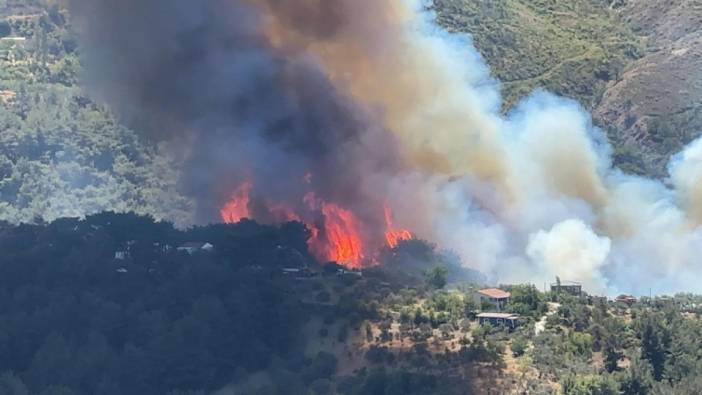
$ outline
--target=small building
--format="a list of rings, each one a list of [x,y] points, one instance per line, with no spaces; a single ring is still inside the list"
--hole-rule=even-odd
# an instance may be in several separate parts
[[[552,283],[550,287],[552,292],[557,293],[564,293],[579,297],[582,296],[582,286],[580,283],[571,281],[563,281],[565,282]]]
[[[500,311],[504,310],[505,307],[509,301],[511,295],[509,292],[496,288],[487,288],[485,289],[481,289],[475,292],[474,296],[475,302],[479,305],[477,306],[482,306],[484,302],[488,302],[492,304],[496,310]]]
[[[207,242],[188,242],[176,248],[178,251],[182,251],[192,255],[197,252],[209,252],[213,250],[214,246]]]
[[[6,104],[10,103],[16,96],[17,95],[15,91],[9,90],[0,90],[0,102]]]
[[[626,305],[630,306],[637,302],[637,298],[631,295],[619,295],[615,300],[615,302],[620,303],[626,304]]]
[[[114,258],[116,260],[124,260],[128,258],[129,256],[129,251],[123,250],[117,250],[119,251],[115,251]]]
[[[312,271],[308,268],[303,268],[287,267],[281,269],[283,276],[293,277],[297,280],[306,280],[315,277],[316,273]]]
[[[155,242],[151,245],[153,245],[154,249],[163,253],[167,253],[173,249],[173,248],[171,245],[163,243],[157,242]]]
[[[323,265],[323,274],[329,276],[337,274],[339,271],[344,269],[344,267],[340,265],[335,262],[328,262]]]
[[[489,324],[493,326],[500,327],[506,327],[512,329],[514,329],[519,326],[519,316],[515,314],[510,313],[489,312],[485,313],[481,313],[476,316],[480,325]]]
[[[360,270],[338,269],[336,274],[339,276],[353,275],[355,276],[362,277],[363,275],[362,271]]]
[[[0,42],[7,43],[18,44],[22,44],[26,42],[27,38],[26,37],[16,36],[7,36],[9,37],[4,37],[0,38]]]

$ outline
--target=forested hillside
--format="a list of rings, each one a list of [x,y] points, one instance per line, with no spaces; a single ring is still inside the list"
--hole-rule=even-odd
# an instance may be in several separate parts
[[[152,214],[158,217],[167,217],[181,224],[188,223],[192,211],[188,201],[179,195],[176,188],[178,165],[153,143],[141,140],[135,133],[118,122],[108,110],[92,101],[78,85],[80,74],[77,38],[65,10],[55,1],[10,0],[0,2],[0,218],[14,222],[42,219],[49,220],[64,216],[76,216],[108,209]]]
[[[300,264],[306,250],[304,229],[300,226],[264,227],[252,223],[195,229],[185,233],[175,231],[169,223],[155,223],[151,218],[105,213],[84,220],[62,219],[48,226],[23,225],[19,227],[0,226],[0,272],[3,280],[0,286],[0,394],[165,394],[172,390],[217,390],[244,375],[267,367],[277,358],[291,358],[298,344],[300,327],[307,313],[291,295],[291,283],[280,276],[271,276],[283,265]],[[176,248],[190,240],[210,240],[217,248],[216,252],[185,252]]]
[[[479,322],[478,315],[498,308],[492,301],[474,299],[482,280],[427,242],[411,239],[383,252],[376,267],[351,272],[334,263],[318,264],[307,251],[308,230],[296,221],[272,228],[249,221],[178,230],[170,224],[131,214],[104,213],[80,219],[61,219],[47,225],[0,225],[0,393],[10,395],[167,394],[171,395],[310,394],[376,395],[441,394],[689,395],[702,393],[702,319],[702,297],[683,293],[672,297],[610,299],[556,290],[542,292],[530,284],[501,285],[511,298],[499,311],[520,317],[516,328]]]
[[[461,320],[472,305],[456,299],[449,316],[445,300],[435,309],[419,311],[416,324],[402,330],[407,348],[399,360],[382,345],[392,338],[384,325],[393,320],[386,301],[394,300],[394,305],[415,304],[427,292],[444,287],[448,281],[471,281],[471,273],[445,260],[430,244],[417,240],[384,252],[388,267],[350,273],[332,262],[321,267],[307,252],[308,229],[296,221],[273,228],[245,220],[237,224],[220,224],[180,231],[165,223],[132,214],[103,213],[79,219],[61,219],[47,225],[0,225],[0,393],[16,395],[129,394],[203,394],[222,389],[222,394],[385,394],[470,393],[469,382],[457,372],[441,370],[446,362],[466,371],[469,361],[495,358],[479,344],[463,353],[453,352],[448,359],[436,357],[423,346],[409,347],[417,339],[423,339],[440,325]],[[411,256],[417,269],[403,266]],[[373,333],[383,327],[376,341]]]

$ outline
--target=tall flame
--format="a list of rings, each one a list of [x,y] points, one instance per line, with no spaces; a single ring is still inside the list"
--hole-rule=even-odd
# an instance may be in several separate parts
[[[385,205],[384,210],[385,219],[386,225],[386,231],[385,236],[387,245],[392,248],[396,247],[400,241],[412,239],[413,236],[411,232],[405,229],[395,229],[393,225],[392,217],[392,213],[389,206]]]
[[[328,203],[318,199],[312,191],[304,196],[303,202],[312,210],[321,212],[323,217],[321,229],[313,225],[308,225],[311,229],[312,236],[309,243],[312,251],[319,259],[336,262],[351,268],[359,268],[363,266],[364,249],[359,230],[359,221],[353,213],[333,203]]]
[[[220,210],[221,217],[225,223],[235,223],[240,221],[241,219],[250,217],[249,207],[250,199],[250,194],[252,187],[252,182],[247,181],[236,189],[232,194],[229,201]]]
[[[329,260],[338,262],[352,268],[360,268],[364,257],[363,246],[360,235],[358,221],[355,215],[350,211],[344,209],[332,203],[322,203],[321,211],[324,216],[324,236],[326,242],[324,246],[326,255]]]
[[[361,231],[362,225],[355,213],[334,203],[318,198],[314,192],[308,192],[302,199],[301,211],[297,211],[287,202],[283,203],[277,202],[264,201],[268,214],[265,219],[278,223],[289,221],[299,221],[305,223],[310,231],[310,239],[308,243],[311,251],[320,261],[333,261],[350,268],[362,268],[365,262],[367,249]],[[249,205],[251,201],[252,182],[247,181],[236,189],[232,194],[230,199],[219,212],[224,222],[233,223],[250,216]],[[401,240],[410,240],[414,236],[408,230],[395,228],[393,224],[393,215],[387,204],[384,208],[385,230],[385,243],[392,248],[396,247]],[[310,179],[312,175],[305,175],[305,182]],[[377,240],[378,244],[382,244],[381,240]]]

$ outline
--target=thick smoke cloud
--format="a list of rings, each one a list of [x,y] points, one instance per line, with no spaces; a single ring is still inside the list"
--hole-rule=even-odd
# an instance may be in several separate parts
[[[146,130],[155,138],[174,141],[184,150],[187,163],[183,184],[187,192],[198,201],[200,221],[218,220],[219,209],[236,187],[246,180],[254,179],[256,192],[273,202],[302,203],[306,192],[312,188],[319,198],[353,208],[369,227],[364,234],[382,229],[382,201],[376,199],[374,182],[390,176],[397,168],[394,138],[372,114],[347,96],[343,89],[332,84],[317,59],[299,47],[276,48],[264,30],[266,16],[261,9],[245,1],[143,0],[75,0],[71,4],[83,32],[87,70],[86,80],[97,96],[101,97],[134,123],[137,129]],[[290,13],[286,18],[304,27],[301,32],[317,35],[333,34],[339,16],[330,2],[309,14],[302,12],[290,2],[275,2],[276,6]],[[313,174],[308,185],[303,180],[308,172]],[[325,20],[323,25],[309,19]]]
[[[506,116],[499,114],[499,87],[467,38],[450,35],[435,26],[427,2],[415,0],[168,0],[72,0],[73,9],[83,29],[89,83],[93,91],[154,137],[180,143],[189,169],[182,182],[198,200],[201,221],[211,220],[230,192],[246,179],[253,179],[264,197],[298,203],[309,188],[328,200],[353,209],[372,233],[385,201],[392,207],[397,224],[458,253],[466,264],[488,273],[496,281],[552,281],[554,276],[585,283],[590,291],[602,293],[701,290],[695,280],[702,272],[695,253],[702,246],[700,190],[702,143],[694,143],[671,163],[671,188],[660,182],[627,175],[611,167],[608,144],[578,104],[539,91]],[[313,172],[311,187],[302,181],[307,172]]]

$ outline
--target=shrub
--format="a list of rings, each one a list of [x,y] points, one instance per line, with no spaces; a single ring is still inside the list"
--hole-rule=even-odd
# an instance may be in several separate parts
[[[528,342],[526,338],[522,336],[518,336],[513,339],[511,346],[512,352],[515,357],[519,357],[525,353],[528,347]]]

